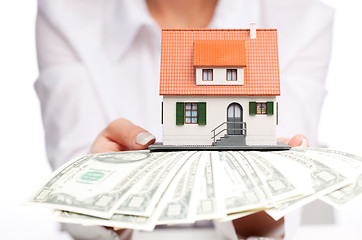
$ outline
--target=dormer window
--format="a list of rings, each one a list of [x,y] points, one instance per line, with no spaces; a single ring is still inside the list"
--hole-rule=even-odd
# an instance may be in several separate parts
[[[203,81],[213,81],[213,69],[203,69]]]
[[[245,40],[195,40],[193,43],[193,65],[195,70],[196,85],[244,85],[244,71],[247,67],[246,60],[246,53]]]
[[[227,69],[227,78],[226,76],[227,81],[237,81],[237,69]]]

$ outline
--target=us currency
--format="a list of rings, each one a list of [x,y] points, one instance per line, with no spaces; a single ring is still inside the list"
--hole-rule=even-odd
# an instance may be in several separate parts
[[[72,161],[53,173],[50,179],[31,199],[32,203],[64,210],[56,213],[56,219],[63,222],[78,223],[85,225],[100,225],[121,228],[152,230],[156,224],[192,223],[196,220],[213,219],[229,221],[264,210],[277,220],[294,209],[319,198],[333,206],[342,206],[362,196],[362,158],[350,154],[328,149],[309,149],[297,148],[289,151],[273,152],[246,152],[242,151],[202,152],[160,152],[138,151],[107,153],[88,155]]]
[[[300,197],[302,194],[306,194],[311,193],[296,188],[293,183],[286,178],[282,173],[265,158],[259,155],[255,152],[249,152],[241,151],[233,154],[239,154],[243,156],[243,157],[235,155],[238,160],[243,160],[244,165],[246,161],[251,167],[247,168],[249,173],[253,173],[252,176],[257,180],[256,182],[260,188],[262,188],[265,194],[264,199],[265,197],[264,207],[259,209],[254,209],[246,211],[228,214],[228,215],[218,220],[223,221],[229,221],[233,220],[250,215],[259,211],[266,210],[274,204],[278,202],[284,201],[288,201],[292,198]]]
[[[104,218],[110,218],[117,209],[124,199],[125,193],[131,189],[149,170],[155,167],[164,160],[179,154],[175,152],[165,153],[152,153],[148,151],[132,151],[128,152],[105,153],[88,155],[74,160],[54,172],[50,178],[32,198],[28,201],[33,204],[38,204],[51,207],[56,209],[74,212]]]
[[[206,152],[201,156],[205,158],[205,166],[202,174],[201,181],[201,185],[200,192],[198,200],[196,216],[195,219],[198,220],[216,219],[219,218],[226,217],[226,213],[224,203],[222,196],[223,196],[221,183],[221,179],[219,163],[215,156],[219,153],[212,151],[214,152]]]
[[[132,192],[125,193],[125,199],[115,213],[122,214],[141,216],[150,216],[152,212],[168,185],[179,170],[191,156],[197,152],[180,152],[179,154],[171,158],[166,159],[163,163],[158,165],[153,169],[148,170],[148,173],[138,183],[133,186]]]
[[[239,212],[235,213],[227,214],[228,215],[217,220],[221,222],[232,221],[239,218],[245,217],[258,212],[267,210],[266,208],[262,208],[260,209],[256,209],[247,211]]]
[[[362,158],[358,156],[340,151],[330,149],[322,148],[310,148],[306,149],[294,149],[294,151],[301,152],[315,158],[324,158],[331,162],[338,162],[343,165],[338,169],[351,169],[355,171],[355,179],[353,183],[320,197],[321,200],[327,203],[336,208],[340,208],[351,202],[362,198]],[[354,176],[351,173],[350,176]]]
[[[198,193],[200,188],[200,174],[204,168],[204,158],[201,158],[203,152],[199,152],[192,156],[188,161],[180,170],[170,184],[165,193],[162,197],[156,209],[155,214],[157,218],[157,224],[167,224],[190,223],[195,222],[196,209],[198,197]]]
[[[267,198],[267,194],[264,187],[260,187],[257,185],[261,183],[261,180],[255,175],[253,180],[252,172],[253,172],[251,167],[240,161],[238,161],[238,157],[242,155],[236,156],[235,157],[235,153],[229,152],[219,152],[218,156],[222,171],[223,186],[224,200],[227,214],[238,212],[248,211],[254,209],[265,208],[265,201]]]
[[[308,191],[304,191],[301,189],[299,189],[272,164],[267,159],[260,155],[255,152],[238,152],[247,158],[251,164],[255,165],[254,169],[258,172],[260,177],[261,177],[262,181],[266,185],[267,189],[265,190],[270,196],[271,202],[274,203],[295,197],[311,193]]]
[[[277,220],[293,210],[306,204],[314,200],[319,197],[349,184],[351,180],[339,173],[339,172],[316,160],[298,153],[289,151],[283,151],[279,152],[273,152],[257,153],[268,158],[270,162],[286,175],[289,171],[289,179],[297,178],[303,181],[305,185],[309,185],[315,190],[313,194],[275,205],[272,209],[266,211],[270,216]]]
[[[117,214],[113,215],[110,219],[106,219],[94,217],[86,215],[80,214],[64,211],[56,211],[53,218],[57,221],[65,223],[81,224],[86,226],[90,226],[95,225],[112,227],[121,229],[122,228],[136,229],[138,230],[151,231],[154,229],[156,220],[154,217],[146,217],[127,215]]]

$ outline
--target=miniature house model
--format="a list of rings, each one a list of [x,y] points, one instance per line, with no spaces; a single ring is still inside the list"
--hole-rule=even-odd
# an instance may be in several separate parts
[[[276,102],[276,96],[280,95],[280,86],[278,52],[277,33],[275,29],[250,29],[238,30],[220,30],[200,29],[162,30],[161,64],[160,81],[160,95],[163,95],[162,116],[164,145],[276,145],[276,126],[278,122],[278,106]]]

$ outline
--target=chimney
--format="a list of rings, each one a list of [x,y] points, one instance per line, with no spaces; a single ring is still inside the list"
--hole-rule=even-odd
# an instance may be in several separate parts
[[[252,23],[250,23],[250,39],[256,39],[256,23],[254,22]]]

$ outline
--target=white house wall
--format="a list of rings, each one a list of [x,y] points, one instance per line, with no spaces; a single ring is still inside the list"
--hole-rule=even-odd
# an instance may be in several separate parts
[[[205,67],[203,68],[196,68],[196,85],[243,85],[244,83],[244,69],[239,67],[239,68],[234,67],[226,68],[209,68]],[[202,79],[203,69],[213,69],[213,80],[211,81],[203,81]],[[237,81],[228,81],[226,80],[227,74],[227,69],[237,69]]]
[[[276,97],[258,97],[246,96],[242,97],[238,96],[170,96],[163,96],[163,140],[165,145],[211,145],[212,141],[212,130],[222,123],[227,121],[227,108],[230,104],[235,102],[240,104],[243,109],[243,120],[247,126],[246,145],[276,145],[276,119],[277,115],[276,102]],[[176,125],[176,102],[206,102],[206,125],[190,124]],[[261,102],[274,101],[274,115],[249,115],[249,101]]]

